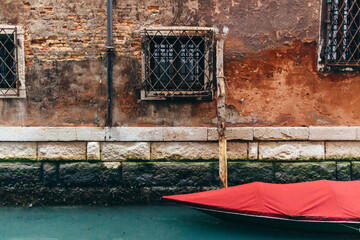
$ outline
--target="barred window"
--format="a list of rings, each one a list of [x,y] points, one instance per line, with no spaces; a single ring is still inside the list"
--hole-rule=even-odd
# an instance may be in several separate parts
[[[18,90],[19,86],[18,69],[17,70],[18,65],[17,44],[17,28],[0,28],[0,95],[7,96],[18,96],[19,92]]]
[[[142,100],[158,100],[188,97],[202,99],[211,99],[213,87],[213,59],[213,31],[208,29],[194,28],[185,29],[172,28],[168,29],[145,29],[143,32],[143,54],[142,58],[143,66],[143,79]]]
[[[360,67],[360,1],[354,0],[325,0],[323,11],[325,14],[324,25],[325,31],[324,40],[325,46],[322,54],[324,65],[330,69],[344,69],[353,67],[355,68]]]

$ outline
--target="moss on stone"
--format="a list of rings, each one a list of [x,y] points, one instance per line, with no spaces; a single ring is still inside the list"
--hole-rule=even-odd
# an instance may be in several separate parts
[[[28,158],[0,158],[0,163],[5,162],[13,163],[14,162],[27,162],[31,163],[36,162],[40,162],[36,159]]]

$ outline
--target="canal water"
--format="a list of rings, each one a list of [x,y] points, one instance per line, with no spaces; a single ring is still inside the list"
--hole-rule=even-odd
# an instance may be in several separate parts
[[[14,208],[0,207],[0,239],[50,240],[61,239],[79,240],[83,239],[120,240],[189,240],[215,240],[241,239],[245,240],[266,239],[295,239],[299,240],[310,239],[324,240],[347,239],[359,239],[359,236],[342,236],[299,232],[255,226],[227,223],[189,208],[173,205],[150,205],[144,206],[98,207],[48,207]]]

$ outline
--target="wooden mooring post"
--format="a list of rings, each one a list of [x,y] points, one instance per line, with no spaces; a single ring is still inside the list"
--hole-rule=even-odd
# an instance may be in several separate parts
[[[223,65],[223,55],[224,41],[223,36],[220,32],[216,48],[217,54],[216,59],[217,57],[216,65],[217,69],[217,106],[218,124],[219,146],[219,175],[221,182],[221,187],[225,188],[229,187],[228,186],[227,149],[227,142],[225,133],[226,129],[226,123],[225,116],[226,112],[225,103],[225,81]]]

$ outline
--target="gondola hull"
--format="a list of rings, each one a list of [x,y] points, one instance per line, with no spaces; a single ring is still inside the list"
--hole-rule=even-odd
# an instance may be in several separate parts
[[[326,233],[349,234],[360,234],[360,223],[349,223],[327,222],[311,221],[307,221],[299,220],[301,221],[282,219],[276,218],[247,215],[235,213],[219,211],[209,209],[193,208],[204,213],[220,219],[234,223],[245,224],[258,225],[283,229],[290,230],[306,231],[313,232]]]
[[[302,230],[307,230],[319,232],[360,233],[360,181],[339,182],[335,181],[320,180],[320,181],[290,184],[275,184],[256,182],[228,188],[189,194],[166,196],[164,198],[196,209],[216,217],[234,222],[240,222]]]

